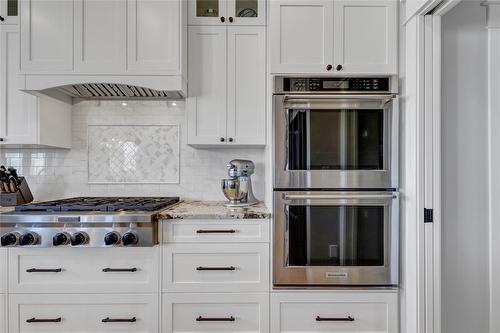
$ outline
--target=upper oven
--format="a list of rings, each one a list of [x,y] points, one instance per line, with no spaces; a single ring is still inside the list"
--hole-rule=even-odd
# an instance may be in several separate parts
[[[398,116],[397,77],[361,78],[307,78],[275,77],[274,109],[274,140],[275,162],[274,187],[280,189],[396,189],[398,185]]]

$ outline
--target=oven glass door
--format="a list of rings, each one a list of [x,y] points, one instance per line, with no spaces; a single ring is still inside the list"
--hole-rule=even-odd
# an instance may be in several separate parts
[[[398,170],[394,164],[398,159],[396,155],[397,133],[397,116],[393,111],[393,101],[391,96],[355,96],[348,98],[341,96],[302,96],[279,96],[276,118],[276,157],[277,163],[276,188],[397,188],[393,170]]]
[[[280,285],[392,285],[398,282],[393,270],[397,268],[397,223],[397,194],[388,192],[276,192],[277,209],[276,214],[275,245],[275,284]]]

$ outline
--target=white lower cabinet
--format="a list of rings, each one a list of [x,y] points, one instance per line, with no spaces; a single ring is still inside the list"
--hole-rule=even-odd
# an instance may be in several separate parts
[[[157,294],[143,295],[113,295],[79,294],[64,295],[56,294],[40,294],[36,295],[9,295],[9,333],[46,332],[62,332],[66,333],[87,332],[97,332],[104,333],[113,332],[158,333],[158,326],[159,300]]]
[[[276,333],[305,332],[311,333],[316,332],[344,333],[351,332],[376,333],[398,333],[398,293],[394,291],[352,291],[325,292],[272,292],[271,297],[271,332]]]
[[[3,269],[7,267],[7,250],[4,248],[0,248],[0,294],[6,293],[7,291],[7,269]]]
[[[159,289],[159,258],[160,246],[155,247],[135,248],[64,248],[24,249],[14,248],[9,250],[9,293],[157,293]]]
[[[207,294],[191,293],[163,293],[162,328],[162,333],[193,332],[229,332],[262,333],[269,332],[269,293],[236,294],[206,293]]]
[[[163,244],[163,291],[168,292],[242,292],[265,291],[269,290],[269,245],[264,243],[249,243],[245,244]]]
[[[7,332],[6,310],[7,309],[6,304],[6,295],[4,294],[0,294],[0,333],[4,333]]]

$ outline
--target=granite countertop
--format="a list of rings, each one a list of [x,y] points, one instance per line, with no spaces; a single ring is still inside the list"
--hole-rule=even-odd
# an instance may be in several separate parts
[[[0,206],[0,213],[5,213],[10,212],[16,209],[14,208],[16,207],[10,206],[3,207],[5,206]]]
[[[160,219],[267,219],[271,217],[271,213],[263,202],[247,207],[242,208],[226,207],[224,206],[223,202],[215,201],[194,201],[186,200],[180,202],[174,206],[165,210],[160,213]]]

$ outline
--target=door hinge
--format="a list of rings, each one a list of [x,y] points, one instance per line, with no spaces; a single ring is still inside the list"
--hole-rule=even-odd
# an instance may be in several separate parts
[[[424,208],[424,223],[433,223],[433,209],[430,209]]]

